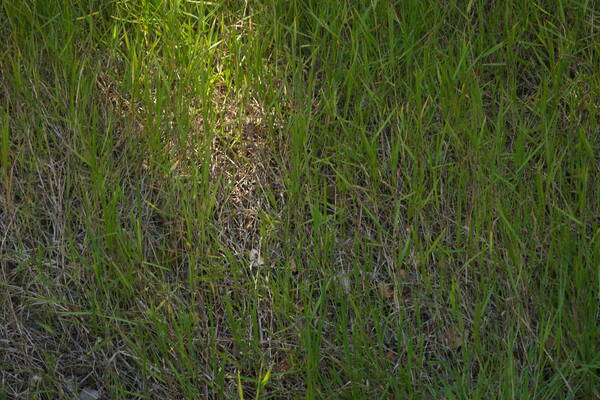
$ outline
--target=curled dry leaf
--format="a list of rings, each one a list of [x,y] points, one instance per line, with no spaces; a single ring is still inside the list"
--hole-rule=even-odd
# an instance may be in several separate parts
[[[455,326],[451,325],[446,329],[444,336],[446,344],[451,350],[455,350],[459,349],[462,344],[462,336],[460,331]]]
[[[250,251],[249,258],[251,266],[260,266],[264,265],[264,261],[260,254],[260,253],[257,249],[253,249]]]
[[[100,391],[89,388],[83,388],[79,395],[79,400],[98,400],[100,397]]]
[[[384,297],[388,299],[392,297],[393,295],[393,291],[389,284],[387,284],[383,282],[379,282],[377,285],[378,287],[379,293]]]
[[[348,274],[343,273],[340,277],[340,282],[346,294],[349,294],[351,290],[351,283]]]
[[[400,269],[399,271],[398,269],[398,278],[401,280],[405,281],[409,278],[409,274],[408,270],[404,269]]]

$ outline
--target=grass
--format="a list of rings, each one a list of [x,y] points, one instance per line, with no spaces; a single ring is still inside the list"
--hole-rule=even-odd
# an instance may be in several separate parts
[[[88,389],[110,399],[159,398],[600,399],[600,9],[594,0],[243,1],[5,0],[0,6],[0,233],[0,398],[69,399]]]

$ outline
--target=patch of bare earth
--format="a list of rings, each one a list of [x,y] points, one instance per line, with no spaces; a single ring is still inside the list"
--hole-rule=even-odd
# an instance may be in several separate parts
[[[269,136],[269,131],[273,129],[267,112],[256,99],[252,99],[244,105],[234,104],[221,104],[222,113],[221,119],[225,135],[214,135],[211,169],[212,177],[219,186],[215,215],[216,226],[220,227],[220,239],[240,256],[244,255],[248,256],[252,250],[260,251],[260,244],[259,222],[261,213],[280,213],[282,208],[283,194],[283,185],[281,173],[278,165],[276,149]],[[270,194],[274,199],[269,199]]]

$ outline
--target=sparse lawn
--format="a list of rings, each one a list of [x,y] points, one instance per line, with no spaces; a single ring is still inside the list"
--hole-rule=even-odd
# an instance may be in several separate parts
[[[600,399],[600,4],[594,0],[112,0],[1,0],[0,21],[0,399],[198,399],[203,398],[284,399]]]

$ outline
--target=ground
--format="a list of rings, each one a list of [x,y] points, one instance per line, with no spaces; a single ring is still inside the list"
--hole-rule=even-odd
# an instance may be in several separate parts
[[[586,399],[600,399],[600,125],[600,9],[595,1],[551,0],[262,1],[204,0],[91,1],[5,0],[0,7],[0,335],[0,399],[184,399],[211,398]]]

